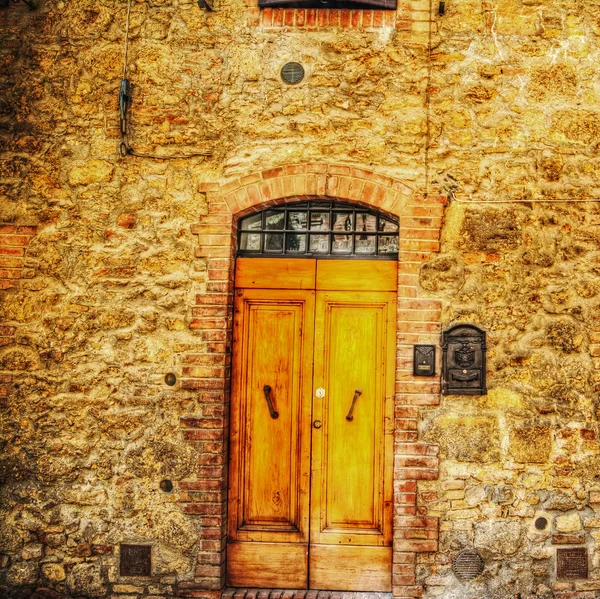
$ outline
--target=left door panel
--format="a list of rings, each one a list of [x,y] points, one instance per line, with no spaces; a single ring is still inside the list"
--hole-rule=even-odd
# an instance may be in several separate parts
[[[234,586],[306,588],[308,573],[308,542],[309,508],[312,365],[315,291],[293,290],[237,289],[234,307],[234,345],[230,436],[228,584]]]

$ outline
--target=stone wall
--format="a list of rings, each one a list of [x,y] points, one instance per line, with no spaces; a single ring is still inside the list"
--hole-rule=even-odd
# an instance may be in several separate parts
[[[597,591],[600,586],[598,539],[599,479],[597,340],[598,293],[596,267],[598,256],[598,212],[596,204],[567,205],[528,204],[515,207],[474,207],[455,204],[446,211],[446,231],[453,229],[457,234],[446,237],[441,253],[421,270],[421,284],[437,297],[446,297],[443,322],[473,321],[488,332],[488,395],[480,397],[446,396],[438,408],[422,410],[420,426],[423,440],[440,443],[440,480],[420,483],[420,500],[431,515],[440,516],[440,553],[422,558],[418,575],[433,596],[461,597],[465,587],[452,576],[449,558],[459,550],[472,545],[481,551],[487,565],[483,576],[469,584],[474,592],[504,594],[508,588],[525,596],[535,590],[539,596],[562,596],[561,591]],[[556,580],[556,549],[573,545],[589,547],[590,580]],[[534,522],[542,516],[549,522],[545,528],[537,529]]]
[[[214,213],[216,199],[251,187],[255,174],[310,163],[316,176],[334,164],[340,169],[312,193],[344,197],[344,173],[370,183],[355,199],[380,205],[389,185],[406,195],[432,200],[400,226],[437,229],[433,239],[406,239],[401,256],[400,311],[424,313],[400,322],[396,426],[398,448],[396,498],[396,597],[530,596],[593,599],[600,588],[600,517],[600,452],[597,420],[600,317],[599,109],[600,5],[591,0],[446,0],[444,16],[430,0],[399,0],[398,12],[364,11],[258,10],[255,0],[217,0],[214,13],[201,10],[192,0],[140,0],[132,3],[128,74],[133,86],[129,141],[138,152],[165,155],[211,151],[213,156],[164,161],[119,155],[118,99],[127,4],[116,0],[42,0],[34,12],[20,4],[0,9],[0,420],[0,594],[7,597],[216,596],[222,583],[231,312],[226,298],[231,291],[231,232],[223,232],[243,206]],[[488,396],[439,396],[439,387],[410,379],[410,345],[458,322],[474,323],[488,332]],[[152,545],[152,578],[121,577],[118,552],[120,543]],[[556,579],[556,549],[575,546],[589,548],[589,580]],[[481,578],[461,583],[451,573],[451,559],[461,548],[478,548],[487,565]],[[295,87],[280,82],[279,69],[291,59],[304,64],[307,78]],[[438,194],[450,198],[442,216]],[[167,372],[178,376],[175,386],[165,384]],[[164,479],[175,483],[172,493],[161,489]],[[283,186],[269,200],[290,196]],[[548,520],[545,530],[534,527],[539,516]]]
[[[596,170],[599,116],[597,79],[599,4],[591,2],[447,2],[447,16],[438,20],[439,42],[432,54],[432,123],[437,135],[433,151],[438,180],[456,201],[446,210],[441,253],[421,269],[421,285],[434,297],[444,299],[443,323],[472,322],[488,332],[488,395],[480,398],[447,396],[437,408],[421,411],[420,430],[423,440],[440,442],[440,480],[419,483],[419,500],[431,515],[440,517],[440,553],[421,556],[417,579],[426,586],[428,596],[463,597],[466,589],[478,596],[530,595],[595,597],[599,589],[598,506],[598,304],[599,213]],[[589,547],[589,580],[556,579],[556,549],[575,545]],[[458,582],[452,574],[450,558],[460,549],[475,546],[487,563],[483,576],[469,583]],[[539,516],[549,521],[544,530],[534,527]],[[481,204],[505,199],[519,204]]]

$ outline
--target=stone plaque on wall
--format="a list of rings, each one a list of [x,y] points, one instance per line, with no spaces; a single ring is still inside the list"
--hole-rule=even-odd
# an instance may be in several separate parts
[[[571,548],[557,549],[557,578],[581,579],[588,577],[588,553],[586,548],[581,547]]]

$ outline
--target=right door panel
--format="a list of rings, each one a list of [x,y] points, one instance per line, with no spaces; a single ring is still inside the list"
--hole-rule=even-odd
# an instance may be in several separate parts
[[[322,428],[313,428],[312,451],[311,523],[309,567],[311,588],[344,590],[391,591],[393,412],[395,342],[395,296],[394,292],[319,291],[316,298],[315,328],[314,388],[324,388],[324,396],[313,400],[313,421],[322,421]]]

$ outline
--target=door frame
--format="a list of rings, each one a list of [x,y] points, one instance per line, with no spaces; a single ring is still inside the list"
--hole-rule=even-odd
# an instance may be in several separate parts
[[[196,501],[186,492],[182,497],[184,513],[200,518],[200,548],[195,576],[189,586],[214,592],[217,598],[225,582],[227,515],[226,517],[228,420],[234,260],[237,222],[239,218],[273,204],[318,199],[337,200],[372,208],[398,217],[400,226],[400,250],[398,264],[398,306],[396,371],[395,379],[394,518],[393,597],[419,596],[420,586],[416,584],[415,568],[419,554],[437,551],[438,519],[427,515],[427,503],[418,496],[418,481],[436,479],[438,475],[437,445],[418,442],[417,424],[421,407],[438,405],[440,398],[439,378],[423,379],[412,375],[412,345],[424,343],[439,345],[441,329],[441,302],[424,297],[419,284],[419,269],[438,250],[445,196],[420,196],[404,183],[367,170],[327,164],[302,164],[267,170],[221,184],[200,184],[199,189],[208,199],[208,213],[191,230],[200,237],[196,255],[206,263],[206,283],[197,295],[190,326],[207,346],[205,364],[214,364],[213,368],[192,366],[198,363],[183,355],[181,388],[197,391],[200,418],[180,417],[183,437],[191,442],[210,438],[219,440],[198,448],[200,463],[198,481],[181,481],[179,489],[219,489],[217,500],[210,503]]]

